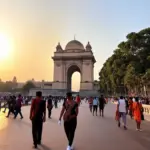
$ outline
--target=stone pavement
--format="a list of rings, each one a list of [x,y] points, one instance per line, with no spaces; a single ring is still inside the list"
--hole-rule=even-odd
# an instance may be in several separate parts
[[[150,150],[150,131],[149,122],[144,121],[142,124],[143,132],[139,132],[135,131],[135,124],[134,120],[128,119],[128,130],[124,132],[123,128],[118,128],[116,123],[114,119],[115,109],[116,106],[110,103],[105,108],[105,117],[101,118],[100,116],[94,116],[89,112],[88,105],[84,103],[80,107],[78,121],[78,126],[76,132],[75,141],[74,139],[75,150]],[[18,116],[18,119],[14,120],[12,116],[9,119],[5,118],[4,114],[0,112],[0,150],[32,150],[32,142],[31,127],[31,123],[29,119],[29,110],[30,106],[28,106],[23,108],[24,119],[20,121],[20,116]],[[59,127],[57,123],[59,118],[60,108],[56,109],[53,109],[51,121],[48,118],[45,124],[44,123],[43,138],[42,143],[44,144],[37,149],[41,150],[66,150],[67,142],[63,127],[63,125]]]

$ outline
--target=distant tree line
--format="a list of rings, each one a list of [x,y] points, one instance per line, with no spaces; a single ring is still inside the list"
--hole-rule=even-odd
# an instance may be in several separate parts
[[[17,83],[14,84],[13,82],[9,81],[7,82],[0,82],[0,92],[30,92],[28,91],[32,88],[35,88],[36,87],[32,81],[27,81],[21,88],[17,88]]]
[[[111,95],[122,94],[135,93],[139,95],[147,95],[147,92],[150,86],[150,81],[149,83],[150,77],[150,28],[146,28],[138,32],[133,32],[129,33],[126,37],[126,41],[121,42],[118,46],[116,50],[114,50],[114,52],[112,56],[107,59],[99,73],[100,85],[100,91],[106,94]]]

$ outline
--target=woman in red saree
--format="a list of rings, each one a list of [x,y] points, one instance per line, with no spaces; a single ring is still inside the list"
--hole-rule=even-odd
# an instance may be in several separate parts
[[[138,102],[140,101],[138,99],[136,96],[135,101],[133,106],[134,114],[134,118],[136,122],[137,128],[136,130],[139,131],[141,131],[141,122],[142,108],[142,104]]]

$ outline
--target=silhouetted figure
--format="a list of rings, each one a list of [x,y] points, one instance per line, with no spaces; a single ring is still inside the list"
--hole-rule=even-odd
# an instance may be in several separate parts
[[[56,98],[54,101],[55,108],[58,108],[58,100]]]
[[[19,112],[21,118],[19,119],[23,119],[23,114],[22,116],[21,108],[23,100],[20,94],[19,93],[18,99],[16,101],[15,114],[14,118],[15,120]]]
[[[48,113],[48,117],[51,118],[51,114],[53,106],[52,101],[52,96],[49,96],[47,104]]]
[[[8,100],[8,110],[9,108],[8,115],[6,117],[8,118],[11,112],[12,113],[15,115],[14,109],[15,110],[16,101],[15,96],[13,96],[9,98],[11,99]]]
[[[102,116],[103,118],[104,114],[104,107],[106,103],[105,99],[104,98],[102,94],[101,97],[99,99],[99,108],[100,116]]]

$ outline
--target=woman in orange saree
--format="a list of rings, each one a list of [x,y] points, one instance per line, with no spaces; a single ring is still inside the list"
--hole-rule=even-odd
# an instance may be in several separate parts
[[[136,122],[137,128],[136,130],[139,131],[141,131],[141,126],[140,128],[141,124],[141,120],[142,110],[142,104],[138,102],[140,101],[138,99],[136,96],[135,101],[135,102],[133,106],[134,112],[134,118]]]

